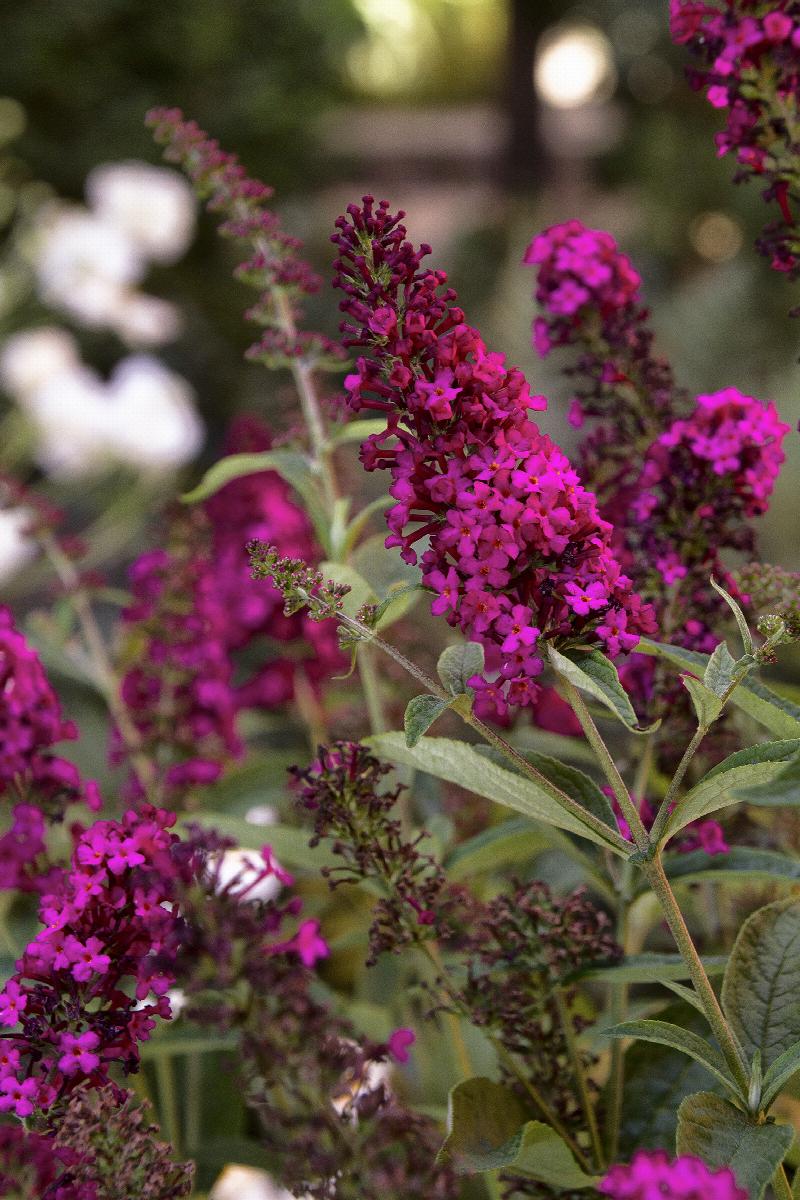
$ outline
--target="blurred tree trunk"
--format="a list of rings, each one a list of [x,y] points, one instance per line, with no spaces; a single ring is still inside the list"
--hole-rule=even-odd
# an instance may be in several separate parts
[[[508,189],[513,192],[529,191],[546,177],[549,168],[547,152],[541,138],[539,126],[539,103],[533,85],[533,63],[536,44],[541,33],[563,13],[563,0],[509,0],[509,39],[507,56],[508,70],[505,105],[509,120],[509,135],[503,167],[503,178]]]

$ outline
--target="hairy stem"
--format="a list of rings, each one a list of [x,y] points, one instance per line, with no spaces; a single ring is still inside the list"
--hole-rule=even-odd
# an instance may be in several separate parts
[[[789,1184],[786,1174],[784,1165],[782,1163],[777,1169],[772,1180],[772,1184],[777,1200],[793,1200],[793,1191]]]
[[[733,1077],[745,1098],[749,1088],[749,1076],[742,1052],[724,1015],[689,931],[679,905],[665,873],[660,853],[642,865],[642,869],[660,905],[688,971],[706,1017],[710,1025]]]
[[[592,1144],[595,1165],[598,1171],[604,1167],[605,1160],[596,1117],[595,1108],[589,1088],[585,1070],[581,1061],[572,1016],[561,989],[557,988],[555,992],[555,1001],[561,1025],[563,1030],[573,1072],[576,1081],[582,1108]]]
[[[608,1160],[613,1162],[617,1154],[621,1125],[624,1094],[624,1073],[625,1067],[624,1048],[621,1039],[614,1039],[611,1048],[611,1060],[607,1090],[606,1136]],[[632,864],[626,862],[623,866],[619,887],[616,927],[616,937],[624,952],[628,953],[628,935],[630,896],[633,874]],[[609,1019],[614,1026],[626,1020],[629,992],[628,984],[615,984],[611,982],[609,986]]]

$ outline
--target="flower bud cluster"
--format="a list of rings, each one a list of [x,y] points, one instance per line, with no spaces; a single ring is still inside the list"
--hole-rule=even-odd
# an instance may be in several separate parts
[[[523,374],[486,347],[477,331],[467,324],[443,273],[421,268],[428,246],[415,250],[388,204],[366,197],[337,220],[336,284],[345,294],[340,306],[351,320],[342,326],[348,343],[368,350],[345,383],[352,408],[385,414],[387,429],[364,442],[361,458],[366,469],[388,468],[392,477],[388,546],[400,546],[404,560],[417,563],[416,543],[427,537],[427,548],[418,556],[424,583],[437,595],[431,609],[485,647],[488,677],[474,681],[480,702],[502,715],[508,707],[535,703],[542,664],[538,640],[577,639],[606,645],[611,636],[623,649],[632,649],[641,633],[655,630],[651,609],[640,601],[611,550],[612,527],[600,517],[594,495],[586,490],[565,455],[530,419],[529,410],[546,408],[545,398],[532,395]]]
[[[735,153],[738,165],[737,182],[756,177],[767,184],[763,199],[777,204],[781,216],[766,227],[757,245],[775,269],[794,279],[800,278],[800,223],[797,206],[800,202],[800,107],[800,3],[796,0],[729,0],[723,5],[692,0],[670,0],[671,33],[675,43],[686,44],[703,66],[688,70],[689,80],[697,90],[705,89],[707,100],[713,107],[727,112],[726,128],[715,136],[719,154]]]

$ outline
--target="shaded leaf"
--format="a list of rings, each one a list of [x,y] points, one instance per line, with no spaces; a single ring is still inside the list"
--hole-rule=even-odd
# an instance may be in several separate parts
[[[716,647],[708,660],[703,677],[703,682],[708,689],[717,696],[723,696],[734,680],[736,664],[725,642],[721,642]]]
[[[517,1153],[507,1166],[515,1174],[520,1174],[559,1189],[578,1189],[594,1188],[600,1178],[588,1176],[578,1165],[570,1149],[561,1138],[550,1126],[538,1121],[530,1121],[525,1125]]]
[[[484,653],[483,646],[474,642],[466,642],[448,647],[442,652],[437,663],[437,673],[444,688],[453,696],[465,694],[473,696],[474,692],[467,682],[472,676],[482,674],[484,667]]]
[[[618,833],[618,825],[608,798],[595,781],[578,768],[561,762],[553,757],[531,750],[520,750],[520,754],[544,776],[613,830]],[[517,767],[496,748],[485,745],[477,745],[476,752],[526,779],[521,767]]]
[[[770,742],[747,748],[730,755],[709,772],[680,800],[667,822],[665,834],[669,838],[694,820],[738,802],[737,792],[744,787],[769,783],[780,773],[787,763],[800,749],[800,739]]]
[[[742,640],[745,655],[753,655],[753,640],[744,614],[738,603],[712,576],[710,582],[715,591],[722,597],[731,609],[737,624]]]
[[[351,589],[344,597],[342,605],[343,610],[349,617],[354,617],[357,611],[365,604],[375,603],[377,598],[370,585],[356,569],[347,564],[328,560],[324,560],[319,565],[319,569],[325,579],[338,584],[344,584]]]
[[[629,1037],[670,1047],[687,1055],[703,1066],[712,1075],[735,1094],[737,1089],[728,1072],[727,1067],[719,1051],[704,1038],[682,1027],[660,1020],[634,1020],[624,1022],[602,1031],[603,1036],[619,1038]]]
[[[623,856],[626,852],[615,840],[606,840],[600,831],[585,825],[575,816],[561,807],[559,803],[532,781],[498,765],[467,744],[453,739],[423,737],[414,748],[407,747],[404,734],[393,732],[373,736],[365,740],[377,756],[411,767],[458,785],[536,820],[580,834],[589,840],[607,846]]]
[[[485,1077],[475,1077],[461,1082],[451,1089],[448,1104],[447,1135],[436,1161],[450,1163],[458,1173],[480,1172],[502,1167],[512,1159],[519,1144],[521,1130],[528,1116],[520,1101],[510,1089]]]
[[[719,696],[703,683],[691,675],[681,674],[680,678],[690,695],[699,725],[710,726],[719,716],[722,710],[722,702]]]
[[[723,982],[722,1002],[725,1013],[749,1059],[759,1050],[764,1069],[768,1070],[778,1058],[800,1040],[800,898],[788,898],[771,903],[752,914],[741,928],[731,953]]]
[[[719,881],[728,883],[739,880],[758,879],[791,882],[800,880],[800,860],[776,851],[753,849],[746,847],[733,847],[726,853],[712,855],[701,850],[665,855],[663,861],[667,876],[673,882]],[[647,891],[647,884],[643,880],[640,891]]]
[[[407,747],[414,747],[431,726],[443,712],[450,708],[448,702],[430,694],[425,694],[412,698],[406,708],[404,718],[404,727]]]
[[[772,1064],[765,1075],[762,1084],[761,1102],[765,1111],[784,1087],[800,1069],[800,1040],[782,1053]]]
[[[370,436],[383,432],[386,428],[385,420],[378,418],[373,418],[352,420],[339,427],[332,430],[330,440],[332,445],[336,446],[348,443],[363,441]]]
[[[769,1124],[757,1124],[746,1114],[721,1097],[708,1092],[700,1092],[686,1098],[680,1106],[678,1116],[677,1150],[679,1155],[695,1155],[711,1167],[731,1167],[739,1186],[747,1190],[750,1200],[760,1200],[775,1171],[782,1161],[794,1137],[792,1127]]]
[[[548,645],[548,655],[555,670],[575,686],[599,701],[632,731],[647,732],[638,726],[638,719],[625,690],[620,682],[616,667],[607,657],[597,650],[586,652],[572,650],[563,654]]]
[[[652,953],[646,952],[641,954],[626,956],[621,963],[586,965],[567,975],[567,981],[582,979],[597,979],[616,984],[662,983],[668,980],[682,980],[690,977],[687,967],[680,955]],[[708,976],[721,975],[727,963],[727,956],[707,956],[702,960]]]
[[[800,754],[796,754],[768,783],[737,790],[737,799],[743,802],[758,806],[793,806],[800,803]]]

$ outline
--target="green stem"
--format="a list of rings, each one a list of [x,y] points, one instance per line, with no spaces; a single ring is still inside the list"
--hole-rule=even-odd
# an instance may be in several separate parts
[[[708,731],[709,725],[699,725],[685,751],[667,790],[651,830],[651,839],[654,844],[658,844],[662,836],[671,811],[672,804],[689,766],[695,754]]]
[[[782,1163],[777,1169],[772,1180],[772,1185],[776,1196],[776,1200],[793,1200],[793,1193],[787,1178],[784,1165]]]
[[[186,1056],[186,1078],[184,1124],[184,1145],[188,1154],[193,1155],[200,1145],[202,1114],[203,1054],[195,1052]]]
[[[389,727],[385,711],[379,676],[376,666],[373,648],[365,644],[359,647],[357,663],[365,699],[371,732],[375,734],[386,731]]]
[[[642,864],[642,869],[660,905],[688,971],[706,1017],[716,1038],[731,1073],[743,1096],[747,1096],[749,1088],[749,1076],[742,1052],[725,1017],[693,941],[678,903],[665,873],[661,856],[657,853],[655,857]]]
[[[599,1172],[605,1165],[604,1154],[596,1118],[595,1108],[590,1093],[585,1070],[581,1061],[572,1016],[561,989],[557,988],[555,992],[555,1001],[578,1091],[593,1149],[595,1165]]]
[[[614,1039],[611,1048],[611,1062],[607,1087],[607,1108],[606,1125],[608,1160],[612,1162],[616,1159],[621,1126],[624,1091],[624,1049],[621,1039]],[[630,895],[633,878],[633,868],[629,861],[623,865],[619,889],[616,929],[616,938],[624,953],[628,952],[628,935]],[[626,1020],[629,991],[628,984],[615,984],[611,982],[609,986],[610,992],[610,1021],[613,1026]]]
[[[628,824],[637,847],[641,852],[649,846],[649,837],[636,807],[613,759],[600,734],[579,690],[568,680],[561,676],[561,680],[568,700],[573,709],[620,806],[623,815]]]
[[[446,1023],[449,1030],[457,1066],[465,1079],[472,1077],[474,1070],[463,1034],[460,1015],[449,1011],[444,1014]],[[434,940],[418,943],[419,947],[425,954],[435,969],[438,978],[444,979],[447,971],[438,942]],[[449,1000],[457,1004],[457,996],[449,989],[445,992]]]
[[[157,1083],[159,1115],[165,1135],[172,1147],[176,1157],[180,1157],[181,1145],[178,1098],[175,1078],[174,1061],[170,1055],[159,1053],[154,1062]]]

